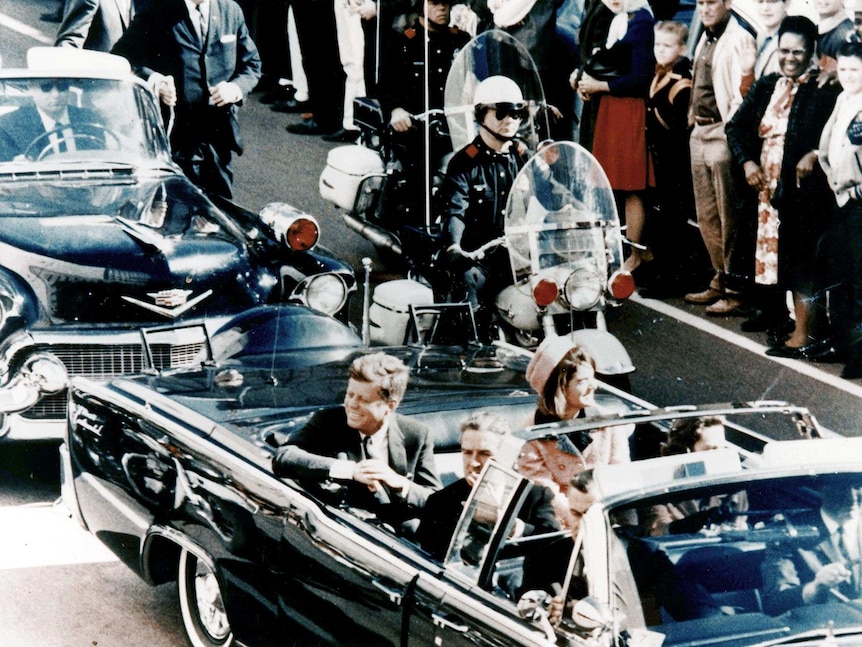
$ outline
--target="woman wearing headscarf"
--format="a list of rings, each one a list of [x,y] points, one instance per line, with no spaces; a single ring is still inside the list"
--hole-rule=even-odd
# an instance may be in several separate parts
[[[576,432],[559,436],[555,439],[539,439],[525,443],[518,458],[518,471],[529,479],[551,488],[555,493],[554,505],[558,520],[563,527],[571,528],[574,521],[570,512],[567,492],[572,479],[583,470],[597,466],[630,461],[628,438],[633,430],[633,425],[621,425],[587,432]],[[538,348],[526,370],[526,378],[538,395],[538,406],[533,418],[528,424],[540,424],[608,414],[611,412],[596,404],[595,397],[597,386],[594,361],[584,350],[565,337],[548,337]]]
[[[825,176],[816,161],[820,134],[832,111],[839,89],[831,84],[818,88],[817,69],[811,65],[817,38],[817,26],[804,16],[791,16],[784,19],[779,29],[778,57],[780,72],[764,75],[752,85],[742,104],[726,127],[728,143],[734,163],[742,167],[748,185],[758,192],[754,277],[763,294],[761,316],[774,344],[766,353],[772,356],[802,358],[824,351],[822,324],[814,320],[819,308],[813,308],[816,247],[826,229],[834,201]],[[789,319],[784,297],[787,289],[793,292],[795,325],[787,342],[781,327]]]
[[[654,19],[647,0],[601,0],[614,14],[603,47],[589,54],[582,71],[572,75],[570,81],[584,102],[601,98],[596,116],[592,152],[603,167],[619,202],[623,204],[628,239],[636,243],[642,243],[645,215],[643,193],[651,181],[645,137],[646,99],[655,68],[654,47]],[[652,259],[649,250],[633,247],[623,269],[632,272],[643,261]]]

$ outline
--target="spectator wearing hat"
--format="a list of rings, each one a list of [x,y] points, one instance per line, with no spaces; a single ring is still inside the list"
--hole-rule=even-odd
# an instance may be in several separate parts
[[[525,444],[518,459],[518,470],[526,477],[550,488],[555,492],[554,506],[562,527],[571,528],[573,521],[570,514],[567,496],[569,484],[577,474],[587,469],[602,465],[630,462],[628,438],[634,429],[630,424],[561,435],[556,439],[537,439]],[[541,424],[610,414],[595,402],[596,384],[594,360],[581,348],[566,337],[548,337],[539,346],[526,371],[526,378],[538,395],[538,407],[530,424]]]

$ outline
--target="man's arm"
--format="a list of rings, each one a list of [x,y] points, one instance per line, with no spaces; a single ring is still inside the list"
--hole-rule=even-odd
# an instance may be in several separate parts
[[[79,49],[83,47],[93,22],[95,15],[99,9],[99,0],[66,0],[62,22],[59,26],[55,46],[75,47]]]

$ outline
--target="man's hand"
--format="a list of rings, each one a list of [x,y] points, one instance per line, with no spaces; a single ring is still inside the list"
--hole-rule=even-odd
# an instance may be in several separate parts
[[[155,74],[149,79],[153,90],[158,96],[161,102],[170,107],[174,107],[177,102],[177,95],[175,83],[172,76],[166,76],[159,74]]]
[[[243,96],[240,88],[236,83],[223,81],[213,87],[209,87],[210,99],[210,104],[219,107],[225,106],[233,103],[237,103],[242,100]]]
[[[413,124],[412,118],[409,112],[401,108],[394,108],[391,113],[390,126],[394,131],[401,133],[409,131]]]
[[[384,462],[378,459],[370,459],[357,462],[354,470],[353,479],[358,482],[365,484],[373,492],[377,492],[381,484],[386,485],[389,489],[400,492],[406,488],[410,481],[405,477],[396,472]]]
[[[359,3],[356,7],[356,11],[362,20],[369,20],[373,18],[377,15],[377,10],[376,3],[370,0]]]

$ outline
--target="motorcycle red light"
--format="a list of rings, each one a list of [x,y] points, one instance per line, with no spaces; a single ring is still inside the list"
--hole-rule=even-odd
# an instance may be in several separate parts
[[[312,248],[317,243],[319,236],[319,230],[317,225],[313,220],[305,218],[298,218],[290,224],[285,235],[285,240],[288,246],[295,251],[305,251]]]
[[[552,281],[544,279],[536,283],[533,289],[533,297],[537,305],[541,307],[546,307],[555,301],[559,294],[558,286]]]
[[[609,279],[609,290],[615,299],[626,299],[633,294],[636,286],[632,274],[624,271],[616,271]]]

